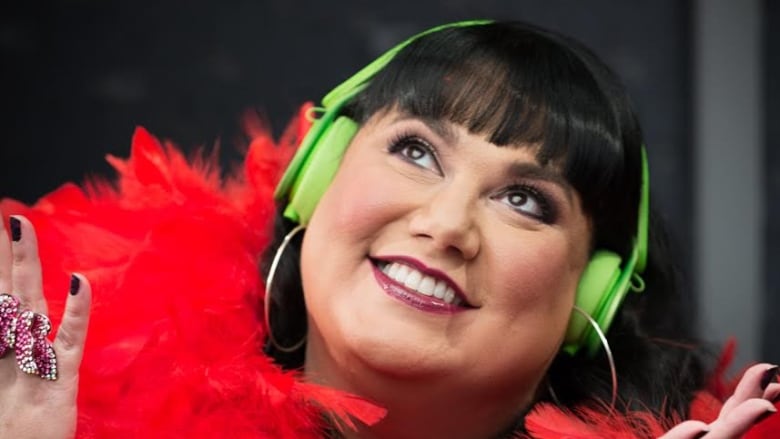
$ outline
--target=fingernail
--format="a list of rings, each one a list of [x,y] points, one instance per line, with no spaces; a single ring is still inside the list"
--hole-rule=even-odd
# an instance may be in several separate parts
[[[69,291],[70,295],[75,295],[79,292],[80,284],[80,279],[79,277],[75,275],[71,275],[70,286]]]
[[[757,424],[761,422],[772,415],[776,414],[778,412],[775,410],[767,410],[761,415],[757,418],[756,419],[754,423]]]
[[[765,371],[762,376],[761,383],[760,381],[761,390],[765,390],[770,383],[774,381],[778,371],[778,366],[773,366]]]
[[[20,220],[12,216],[9,219],[12,240],[17,243],[21,238],[21,224]]]
[[[711,431],[707,428],[706,428],[691,438],[694,439],[699,439],[703,437]]]

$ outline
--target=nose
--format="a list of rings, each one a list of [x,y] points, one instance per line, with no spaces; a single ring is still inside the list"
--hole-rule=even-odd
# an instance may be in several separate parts
[[[468,191],[458,185],[452,184],[437,189],[428,197],[424,197],[424,201],[412,214],[409,224],[409,231],[413,236],[427,240],[435,249],[448,253],[456,253],[464,259],[472,259],[478,254],[480,246],[479,232],[475,222],[477,214],[474,197],[466,195]]]

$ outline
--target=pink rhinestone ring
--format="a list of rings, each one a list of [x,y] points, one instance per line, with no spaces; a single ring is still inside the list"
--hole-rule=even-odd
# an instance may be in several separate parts
[[[57,380],[57,363],[56,356],[51,343],[47,338],[51,330],[51,322],[45,315],[27,310],[20,312],[20,304],[17,297],[7,294],[0,294],[0,358],[6,355],[10,350],[14,349],[18,367],[26,373],[38,376],[47,380]]]

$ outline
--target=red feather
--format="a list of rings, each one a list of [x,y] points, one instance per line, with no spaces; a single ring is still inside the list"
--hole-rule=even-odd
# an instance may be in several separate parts
[[[673,420],[662,421],[649,412],[635,412],[627,414],[612,412],[608,409],[601,409],[582,407],[571,411],[559,408],[551,404],[543,403],[537,405],[526,418],[525,422],[529,435],[519,437],[527,437],[537,439],[600,439],[607,438],[616,439],[651,438],[661,436]]]
[[[258,272],[258,258],[270,239],[274,187],[308,121],[300,117],[276,144],[257,120],[245,121],[253,136],[242,171],[221,181],[215,157],[198,156],[189,161],[172,144],[162,144],[141,127],[134,132],[130,159],[107,158],[119,174],[115,184],[94,180],[83,189],[68,183],[29,207],[12,200],[2,200],[3,214],[25,214],[36,227],[50,312],[55,326],[60,322],[70,273],[77,270],[89,277],[94,293],[91,321],[80,378],[78,438],[166,437],[297,438],[321,438],[324,425],[323,411],[339,425],[354,427],[356,421],[371,425],[383,417],[385,410],[355,396],[303,382],[297,373],[283,371],[261,352],[266,329],[258,317],[264,291]]]
[[[271,238],[274,187],[310,122],[306,117],[312,105],[308,103],[277,143],[270,137],[268,127],[257,116],[247,116],[243,123],[251,138],[242,169],[222,180],[215,155],[187,158],[171,144],[163,144],[142,128],[135,130],[129,160],[107,157],[119,175],[114,183],[98,179],[80,187],[67,183],[29,207],[8,198],[0,203],[3,214],[24,214],[36,225],[49,311],[56,328],[63,310],[70,273],[77,270],[88,277],[93,287],[92,314],[80,379],[78,438],[159,438],[184,437],[279,438],[321,438],[327,417],[336,428],[355,428],[357,423],[374,424],[385,415],[385,410],[359,397],[303,381],[297,372],[283,371],[261,352],[266,329],[259,317],[265,292],[257,268],[259,256]],[[549,404],[538,404],[526,419],[527,434],[518,437],[551,438],[630,438],[659,436],[674,420],[661,420],[647,412],[620,414],[588,408],[566,411]],[[707,390],[699,393],[691,408],[692,419],[713,420],[736,382],[723,379],[733,353],[733,345],[728,346]],[[753,429],[746,437],[755,439],[775,437],[780,428],[780,417],[774,415]]]

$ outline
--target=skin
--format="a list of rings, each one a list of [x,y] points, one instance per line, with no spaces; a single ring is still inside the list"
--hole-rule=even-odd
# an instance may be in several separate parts
[[[488,437],[531,403],[537,388],[560,345],[571,311],[577,282],[588,258],[590,226],[580,207],[578,197],[554,169],[545,179],[531,173],[542,173],[531,148],[500,148],[456,125],[428,124],[390,111],[371,118],[354,138],[335,178],[314,213],[302,246],[303,285],[311,325],[305,369],[308,377],[380,401],[390,409],[388,418],[380,424],[378,437],[452,437]],[[387,295],[376,283],[369,258],[386,258],[392,256],[411,257],[452,277],[473,307],[451,315],[421,311]],[[538,214],[541,200],[531,197],[514,207],[506,190],[516,183],[532,183],[546,193],[557,212],[557,221],[548,224],[530,214]],[[415,135],[420,141],[395,154],[387,148],[400,135]],[[423,142],[435,149],[437,158],[421,149]],[[417,160],[410,159],[412,154],[424,154]]]
[[[352,432],[348,436],[366,438],[389,437],[489,437],[530,404],[547,367],[559,346],[573,301],[573,287],[587,257],[589,226],[580,210],[576,195],[557,194],[565,201],[554,224],[541,223],[516,212],[496,190],[506,183],[500,170],[508,161],[533,163],[532,149],[496,148],[454,126],[444,136],[419,121],[413,122],[440,150],[439,174],[407,148],[407,160],[387,153],[387,130],[398,118],[386,117],[370,121],[358,134],[330,190],[322,200],[304,240],[302,264],[311,331],[307,348],[307,378],[380,401],[390,413],[375,429]],[[73,438],[76,429],[78,370],[87,333],[91,292],[87,279],[77,274],[81,281],[77,294],[68,296],[62,323],[52,343],[58,359],[59,378],[52,383],[19,371],[12,354],[0,359],[0,437],[29,438]],[[378,291],[365,256],[409,255],[446,273],[461,286],[473,308],[451,315],[428,315]],[[697,421],[686,421],[664,435],[663,439],[697,438],[705,428],[709,439],[739,437],[767,412],[775,410],[770,402],[780,394],[780,384],[773,383],[762,389],[759,383],[770,364],[760,364],[748,370],[716,421],[708,425]],[[13,243],[0,220],[0,292],[13,291],[27,309],[46,314],[47,308],[42,289],[41,269],[34,226],[20,215],[21,239]],[[513,270],[506,270],[506,260],[513,260]],[[508,245],[510,237],[524,245]]]
[[[420,437],[487,438],[503,430],[531,404],[549,365],[560,346],[573,304],[576,284],[588,257],[590,225],[573,190],[559,178],[540,179],[537,171],[512,175],[511,168],[538,169],[533,148],[500,148],[456,125],[417,120],[391,110],[374,116],[362,127],[347,150],[337,174],[317,208],[304,238],[301,259],[305,300],[309,314],[309,330],[305,369],[307,378],[369,398],[388,408],[388,416],[376,426],[346,436],[365,438]],[[461,288],[473,308],[445,315],[422,311],[386,294],[373,276],[371,259],[392,256],[410,257],[449,275]],[[519,181],[543,188],[558,210],[555,221],[546,223],[507,203],[504,190]],[[416,139],[398,152],[390,146],[404,135]],[[421,143],[435,151],[420,152]]]
[[[17,367],[13,353],[0,359],[0,437],[29,438],[71,438],[75,434],[77,410],[76,399],[78,388],[78,368],[81,361],[88,323],[91,291],[88,281],[81,274],[76,274],[81,280],[77,294],[69,295],[61,324],[53,341],[53,347],[57,355],[59,376],[56,381],[46,381],[23,372]],[[4,221],[0,221],[0,292],[13,291],[24,307],[46,315],[47,307],[42,288],[41,268],[34,228],[26,218],[18,216],[21,226],[21,240],[12,243],[5,229]]]

